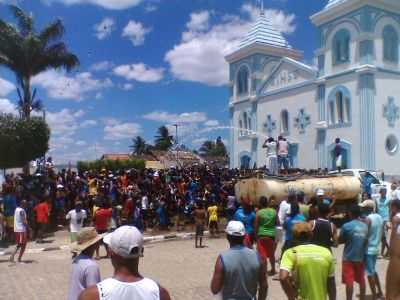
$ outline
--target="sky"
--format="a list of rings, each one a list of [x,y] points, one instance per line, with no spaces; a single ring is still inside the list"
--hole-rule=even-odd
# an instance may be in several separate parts
[[[12,3],[33,14],[37,31],[57,18],[62,20],[66,30],[64,39],[70,51],[79,56],[80,66],[69,73],[59,70],[49,70],[33,78],[32,82],[45,106],[47,121],[51,129],[50,149],[48,154],[59,164],[99,158],[103,153],[128,153],[133,138],[140,134],[149,143],[153,143],[157,128],[166,124],[171,130],[171,134],[175,134],[172,124],[179,124],[178,138],[180,143],[197,150],[205,140],[220,137],[228,144],[228,131],[226,127],[229,123],[228,102],[228,66],[224,58],[240,41],[255,21],[259,13],[258,0],[0,0],[0,18],[11,23],[13,19],[6,5]],[[304,52],[304,63],[313,64],[317,33],[308,17],[326,6],[327,0],[265,0],[266,15],[294,48]],[[0,66],[0,112],[17,114],[15,105],[17,97],[14,75]]]

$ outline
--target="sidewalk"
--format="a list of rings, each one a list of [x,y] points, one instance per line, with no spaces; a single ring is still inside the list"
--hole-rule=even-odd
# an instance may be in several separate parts
[[[33,254],[50,251],[69,250],[70,246],[70,241],[69,232],[66,230],[61,230],[54,233],[54,236],[50,236],[45,239],[43,243],[37,243],[34,241],[29,241],[25,253],[29,254]],[[153,233],[152,231],[144,232],[144,238],[145,244],[158,243],[166,241],[191,239],[195,236],[194,232],[186,231],[188,232],[183,232],[169,231],[171,232],[163,231],[164,232],[157,231]],[[15,247],[15,245],[11,245],[4,247],[0,246],[0,256],[6,256],[10,255]],[[207,237],[208,231],[203,232]]]

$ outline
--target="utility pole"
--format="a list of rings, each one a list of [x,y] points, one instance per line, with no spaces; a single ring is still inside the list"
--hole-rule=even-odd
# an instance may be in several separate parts
[[[175,134],[176,132],[175,138],[176,154],[177,166],[179,163],[179,150],[178,135],[178,129],[179,125],[177,124],[173,124],[173,125],[175,128]]]

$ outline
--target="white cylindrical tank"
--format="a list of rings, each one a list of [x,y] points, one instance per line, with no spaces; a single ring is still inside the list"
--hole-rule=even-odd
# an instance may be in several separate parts
[[[316,196],[316,191],[319,189],[323,189],[326,197],[331,197],[334,195],[338,201],[352,201],[357,200],[362,192],[362,188],[360,180],[354,176],[334,175],[336,176],[316,177],[302,177],[295,179],[289,179],[285,180],[271,177],[269,178],[253,178],[240,180],[235,186],[235,191],[237,199],[247,198],[257,205],[260,197],[265,195],[268,199],[272,196],[276,197],[278,203],[284,199],[287,199],[288,194],[294,192],[303,192],[309,198]]]

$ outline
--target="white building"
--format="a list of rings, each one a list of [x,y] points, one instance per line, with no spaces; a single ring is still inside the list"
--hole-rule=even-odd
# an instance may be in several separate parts
[[[333,168],[333,150],[335,138],[341,138],[344,151],[343,159],[346,167],[384,170],[388,174],[400,174],[400,154],[399,150],[400,130],[400,70],[399,66],[400,24],[400,0],[330,0],[324,9],[310,18],[319,31],[319,48],[314,51],[318,67],[314,68],[301,62],[302,53],[292,48],[284,38],[261,12],[259,19],[237,49],[226,57],[230,65],[230,113],[231,127],[231,167],[262,166],[266,164],[266,154],[262,145],[268,136],[276,137],[282,133],[291,143],[290,155],[293,166],[304,168]]]

